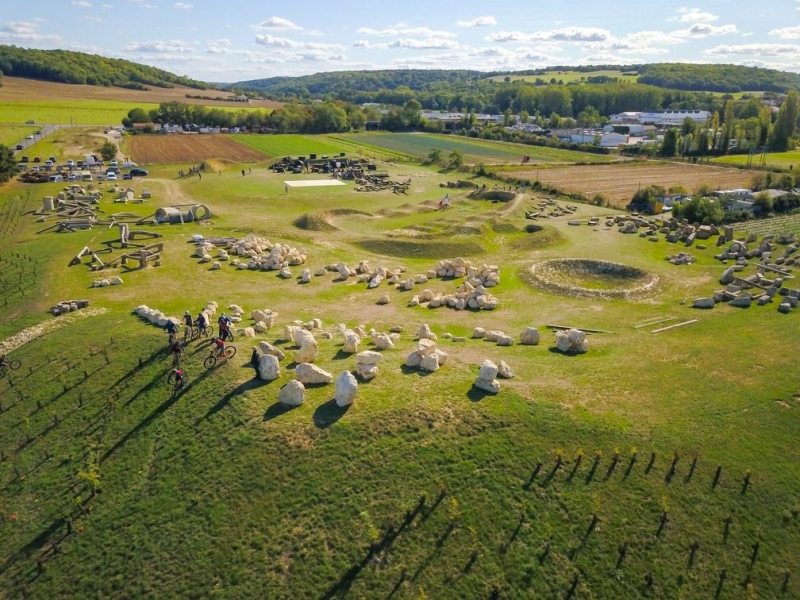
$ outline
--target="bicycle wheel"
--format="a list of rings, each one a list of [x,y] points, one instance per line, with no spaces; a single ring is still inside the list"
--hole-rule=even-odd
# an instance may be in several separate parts
[[[224,352],[226,359],[230,360],[231,359],[235,356],[236,352],[236,347],[232,346],[227,346]]]
[[[0,367],[0,379],[2,379],[6,374],[6,368],[4,367]]]
[[[204,363],[205,368],[209,369],[213,368],[216,364],[217,360],[212,354],[211,356],[209,356],[205,359],[203,365]]]
[[[208,337],[213,337],[213,331],[214,331],[212,326],[208,325],[205,329],[204,335]]]
[[[175,376],[173,372],[170,372],[167,377],[167,386],[174,386],[175,382]]]
[[[21,361],[19,360],[11,360],[8,365],[11,370],[16,370],[20,368],[21,366]]]

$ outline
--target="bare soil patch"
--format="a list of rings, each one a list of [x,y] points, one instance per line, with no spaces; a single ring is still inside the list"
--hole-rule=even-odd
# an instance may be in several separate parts
[[[696,191],[698,187],[705,184],[717,189],[748,187],[758,172],[750,170],[725,168],[707,165],[696,165],[685,163],[643,161],[596,165],[576,165],[559,167],[505,171],[502,175],[517,179],[538,180],[544,185],[555,187],[567,192],[578,193],[590,198],[597,194],[603,194],[612,206],[621,208],[628,204],[634,193],[641,187],[656,185],[667,188],[678,185],[682,186],[690,193]]]
[[[216,159],[227,160],[234,162],[255,162],[263,159],[262,155],[256,151],[244,145],[238,143],[225,134],[212,135],[142,135],[134,136],[129,140],[130,154],[137,163],[144,164],[157,164],[198,163],[208,159]]]

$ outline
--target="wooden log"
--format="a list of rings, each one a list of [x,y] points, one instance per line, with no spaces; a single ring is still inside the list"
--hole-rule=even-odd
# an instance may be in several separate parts
[[[644,321],[639,324],[633,326],[634,329],[637,329],[655,325],[658,324],[668,322],[676,319],[676,317],[667,317],[665,318],[660,317]]]
[[[588,329],[577,327],[556,325],[552,324],[546,324],[545,326],[551,329],[560,330],[577,329],[585,333],[590,334],[605,333],[610,334],[614,332],[604,330],[592,329]]]
[[[661,328],[651,331],[651,333],[658,333],[680,327],[688,325],[699,322],[699,319],[693,319],[686,321]]]

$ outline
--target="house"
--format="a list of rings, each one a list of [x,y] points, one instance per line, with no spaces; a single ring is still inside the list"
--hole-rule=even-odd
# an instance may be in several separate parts
[[[565,130],[561,130],[556,136],[565,141],[578,144],[595,144],[607,148],[614,148],[628,143],[629,136],[614,132],[606,132],[599,130],[589,130]]]
[[[626,111],[621,113],[609,115],[611,116],[609,118],[611,123],[636,123],[640,122],[641,112]]]
[[[685,110],[642,111],[639,120],[642,124],[665,125],[680,125],[688,118],[696,122],[705,122],[710,118],[711,114],[708,110],[689,109]]]

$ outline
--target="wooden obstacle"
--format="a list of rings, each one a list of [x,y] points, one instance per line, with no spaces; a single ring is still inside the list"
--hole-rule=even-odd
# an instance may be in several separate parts
[[[585,333],[590,334],[611,334],[614,332],[604,330],[592,329],[588,329],[577,327],[548,324],[544,325],[550,329],[557,330],[562,330],[577,329]]]
[[[134,261],[139,263],[136,269],[143,269],[151,263],[159,263],[163,249],[163,242],[159,242],[142,248],[134,252],[124,254],[118,258],[120,265],[131,270],[127,265],[128,261]]]
[[[650,331],[654,334],[662,332],[692,324],[699,322],[699,319],[692,319],[687,321],[686,321]]]

